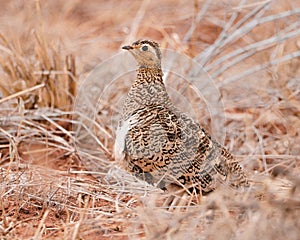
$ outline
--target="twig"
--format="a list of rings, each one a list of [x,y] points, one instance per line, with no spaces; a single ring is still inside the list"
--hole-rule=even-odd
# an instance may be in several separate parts
[[[282,33],[279,37],[278,35],[270,37],[270,38],[247,45],[246,47],[240,48],[227,54],[213,62],[213,63],[205,67],[205,70],[208,71],[216,67],[224,62],[229,59],[235,57],[240,54],[242,54],[249,51],[253,52],[253,49],[255,53],[256,52],[272,47],[274,45],[287,40],[288,39],[298,36],[300,34],[300,30],[298,29],[294,31],[289,33]],[[220,75],[220,74],[225,71],[218,70],[221,72],[217,74],[216,75],[216,76]],[[229,67],[221,67],[226,70]],[[231,66],[235,64],[227,64]],[[248,55],[251,56],[252,54]]]
[[[267,1],[259,2],[258,2],[246,4],[244,6],[240,7],[234,7],[233,10],[235,11],[239,11],[246,8],[251,8],[258,5],[261,6],[263,4],[267,4],[271,2],[273,0],[265,0]]]
[[[67,136],[74,141],[75,141],[75,140],[71,133],[61,126],[45,115],[43,114],[40,116],[43,118],[53,125],[60,130]]]
[[[295,58],[300,57],[300,51],[297,51],[290,54],[288,54],[282,57],[271,61],[260,65],[257,65],[251,68],[250,69],[225,80],[217,84],[219,86],[217,87],[222,87],[228,84],[236,81],[240,79],[253,74],[264,69],[280,63],[288,61]]]
[[[216,49],[221,47],[228,38],[228,32],[238,15],[238,12],[234,12],[231,17],[229,21],[227,22],[218,38],[215,42],[215,43],[210,46],[203,52],[199,55],[194,58],[197,61],[203,66],[206,64],[210,58],[216,54],[214,53]],[[245,0],[241,0],[239,4],[239,6],[243,6],[246,1]]]
[[[203,4],[201,9],[198,13],[196,17],[195,21],[192,22],[191,26],[185,35],[183,39],[183,43],[185,43],[189,41],[193,34],[195,30],[197,22],[198,23],[199,23],[209,7],[211,0],[206,0],[204,4]]]
[[[265,153],[263,141],[263,139],[261,135],[255,126],[252,126],[253,129],[258,138],[259,142],[260,150],[262,154],[262,158],[264,167],[264,170],[267,175],[267,172],[268,174],[267,169],[266,157],[264,153]]]
[[[50,211],[49,209],[45,209],[47,210],[45,211],[43,216],[35,232],[33,239],[38,240],[42,238],[42,234],[43,234],[42,228],[47,217]]]
[[[0,99],[0,104],[2,104],[4,102],[8,101],[12,99],[23,95],[28,93],[39,89],[45,87],[45,83],[41,83],[41,84],[35,86],[24,90],[20,91],[9,96],[2,99]]]
[[[244,53],[237,57],[233,59],[233,60],[229,62],[225,65],[221,67],[210,75],[214,79],[220,75],[225,71],[236,64],[237,64],[248,58],[257,52],[255,49],[253,49],[249,51]]]
[[[136,35],[138,31],[138,29],[143,18],[145,14],[146,9],[150,2],[150,0],[143,0],[141,5],[135,17],[132,22],[130,34],[129,32],[128,36],[123,44],[127,44],[132,42],[135,37],[136,39]]]
[[[270,155],[266,154],[258,154],[250,155],[246,154],[248,155],[235,155],[235,157],[240,158],[261,158],[265,156],[266,158],[270,158],[285,159],[290,159],[292,158],[296,160],[300,160],[300,156],[298,155],[288,155],[282,154],[284,155],[277,154],[279,155],[269,154]]]
[[[205,65],[208,61],[208,59],[210,59],[216,55],[215,49],[219,48],[219,50],[229,43],[233,44],[234,42],[249,32],[253,29],[258,25],[272,21],[273,21],[287,17],[300,14],[300,8],[284,12],[274,15],[272,15],[258,19],[256,18],[253,19],[242,27],[233,32],[232,34],[224,35],[225,33],[217,39],[215,43],[204,52],[194,58],[197,60],[203,65]]]

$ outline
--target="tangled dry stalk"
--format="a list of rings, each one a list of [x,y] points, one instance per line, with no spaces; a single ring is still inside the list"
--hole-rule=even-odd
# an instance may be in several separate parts
[[[300,235],[300,144],[300,5],[297,0],[253,1],[240,0],[220,1],[199,0],[188,4],[184,1],[113,1],[2,1],[0,35],[0,164],[0,214],[0,239],[298,239]],[[99,103],[90,101],[90,108],[97,106],[97,115],[94,119],[88,118],[73,107],[77,94],[83,80],[94,67],[119,51],[122,44],[144,37],[158,40],[163,47],[173,49],[194,59],[212,76],[221,94],[226,117],[226,145],[243,164],[251,179],[251,188],[240,193],[224,187],[201,199],[200,204],[174,208],[170,210],[163,208],[161,203],[168,197],[167,193],[136,179],[118,168],[111,155],[120,103],[130,85],[128,77],[114,85],[108,95]],[[172,86],[174,90],[182,92],[197,110],[194,116],[209,130],[211,123],[210,114],[203,100],[198,98],[193,89],[188,89],[183,93],[183,85]],[[90,124],[95,127],[93,131],[86,131],[87,135],[74,137],[74,131],[79,128],[88,129]],[[89,89],[83,89],[88,99],[97,99]],[[186,74],[197,74],[200,69],[191,69]],[[87,146],[79,146],[83,141]]]

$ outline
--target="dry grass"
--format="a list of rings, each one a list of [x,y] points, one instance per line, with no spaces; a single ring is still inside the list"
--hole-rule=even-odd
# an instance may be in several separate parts
[[[0,187],[0,231],[1,239],[219,239],[298,239],[300,235],[300,80],[300,5],[297,0],[255,1],[195,1],[188,4],[184,1],[93,1],[37,1],[1,1],[0,18],[0,111]],[[128,78],[135,75],[124,75],[107,88],[105,97],[93,94],[102,87],[103,79],[95,79],[88,88],[81,88],[84,80],[95,66],[119,52],[121,44],[145,37],[158,40],[162,46],[186,54],[202,65],[213,78],[220,92],[224,106],[226,133],[225,144],[243,164],[251,179],[252,187],[242,192],[235,192],[225,187],[201,199],[200,204],[174,208],[172,212],[162,207],[162,203],[169,195],[136,179],[118,168],[111,155],[120,105],[130,85]],[[209,129],[213,122],[204,101],[191,88],[185,91],[187,83],[173,83],[167,80],[169,90],[183,94],[195,110],[194,116]],[[78,102],[78,96],[84,96],[89,100],[85,110]],[[185,71],[187,76],[196,75],[201,71],[197,67]],[[104,74],[109,74],[110,69],[104,69]]]

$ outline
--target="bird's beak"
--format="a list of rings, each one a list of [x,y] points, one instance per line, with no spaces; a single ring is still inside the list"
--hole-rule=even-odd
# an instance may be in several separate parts
[[[132,50],[134,48],[131,46],[123,46],[122,49],[128,50]]]

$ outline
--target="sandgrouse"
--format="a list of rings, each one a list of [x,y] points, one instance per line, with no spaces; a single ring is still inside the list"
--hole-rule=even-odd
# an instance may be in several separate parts
[[[139,40],[128,46],[124,46],[123,49],[128,50],[134,57],[138,64],[137,77],[130,90],[124,103],[122,116],[118,127],[115,148],[115,153],[122,161],[126,170],[154,185],[166,190],[167,185],[174,184],[186,189],[199,191],[203,194],[207,193],[215,189],[218,183],[222,182],[234,187],[247,186],[248,182],[246,177],[240,165],[226,149],[216,141],[196,122],[190,117],[176,108],[172,103],[164,85],[163,78],[163,73],[161,67],[161,52],[158,43],[150,40]]]

